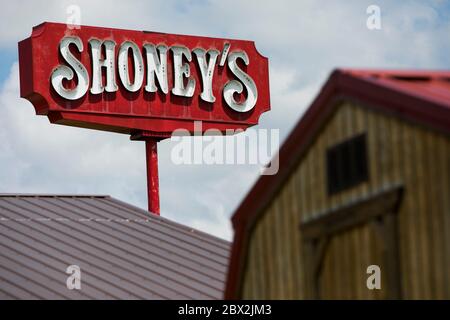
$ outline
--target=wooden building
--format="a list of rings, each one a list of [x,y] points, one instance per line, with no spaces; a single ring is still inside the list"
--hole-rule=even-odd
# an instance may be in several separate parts
[[[261,176],[233,216],[235,232],[225,298],[253,299],[450,299],[450,72],[351,70],[335,70],[280,150],[280,171],[274,176]],[[369,290],[366,283],[369,276],[367,268],[372,265],[379,265],[381,273],[381,289]]]

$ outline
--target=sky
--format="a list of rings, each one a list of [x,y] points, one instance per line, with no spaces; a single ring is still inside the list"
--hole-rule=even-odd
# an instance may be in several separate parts
[[[127,135],[53,125],[44,116],[36,116],[31,103],[19,97],[17,43],[31,34],[32,27],[46,21],[66,23],[68,17],[67,8],[72,5],[80,6],[81,25],[87,25],[237,39],[254,40],[259,51],[269,59],[271,110],[261,116],[257,129],[279,129],[281,142],[301,117],[334,68],[450,69],[450,0],[406,1],[345,0],[323,1],[306,0],[284,1],[192,1],[143,1],[139,0],[117,1],[90,0],[86,1],[35,1],[18,0],[3,3],[0,13],[0,193],[107,194],[145,209],[147,205],[146,192],[145,150],[143,142],[132,142]],[[168,140],[159,143],[159,164],[161,215],[165,217],[231,241],[233,232],[229,219],[261,173],[256,165],[176,165],[169,158],[175,142]],[[378,5],[381,13],[381,29],[370,30],[366,24],[369,15],[366,11],[370,5]]]

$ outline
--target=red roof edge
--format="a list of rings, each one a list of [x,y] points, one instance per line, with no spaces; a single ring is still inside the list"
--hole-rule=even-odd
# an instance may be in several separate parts
[[[259,178],[233,215],[232,222],[235,232],[235,237],[233,242],[224,299],[234,299],[238,298],[239,287],[246,256],[248,237],[256,221],[295,168],[303,154],[325,121],[332,113],[338,101],[345,99],[359,102],[368,107],[403,118],[407,121],[413,121],[450,135],[450,72],[446,71],[381,70],[336,69],[331,74],[318,95],[282,145],[279,151],[280,166],[277,175],[263,175]],[[433,92],[418,92],[417,86],[434,86],[439,90],[440,96],[438,100]]]

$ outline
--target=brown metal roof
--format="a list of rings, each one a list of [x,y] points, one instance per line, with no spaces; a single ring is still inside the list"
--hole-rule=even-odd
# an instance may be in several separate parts
[[[229,243],[223,240],[155,215],[108,196],[42,195],[0,194],[0,299],[222,299],[229,252]],[[81,269],[81,290],[68,290],[65,284],[69,274],[64,273],[69,265],[78,265]]]

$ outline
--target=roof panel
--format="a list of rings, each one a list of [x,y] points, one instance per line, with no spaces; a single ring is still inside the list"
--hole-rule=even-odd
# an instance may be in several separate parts
[[[228,259],[229,244],[223,240],[187,227],[161,217],[149,214],[143,210],[107,196],[95,196],[0,194],[0,298],[47,299],[219,299],[223,297],[224,282]],[[65,269],[73,263],[81,267],[81,290],[67,290]]]

